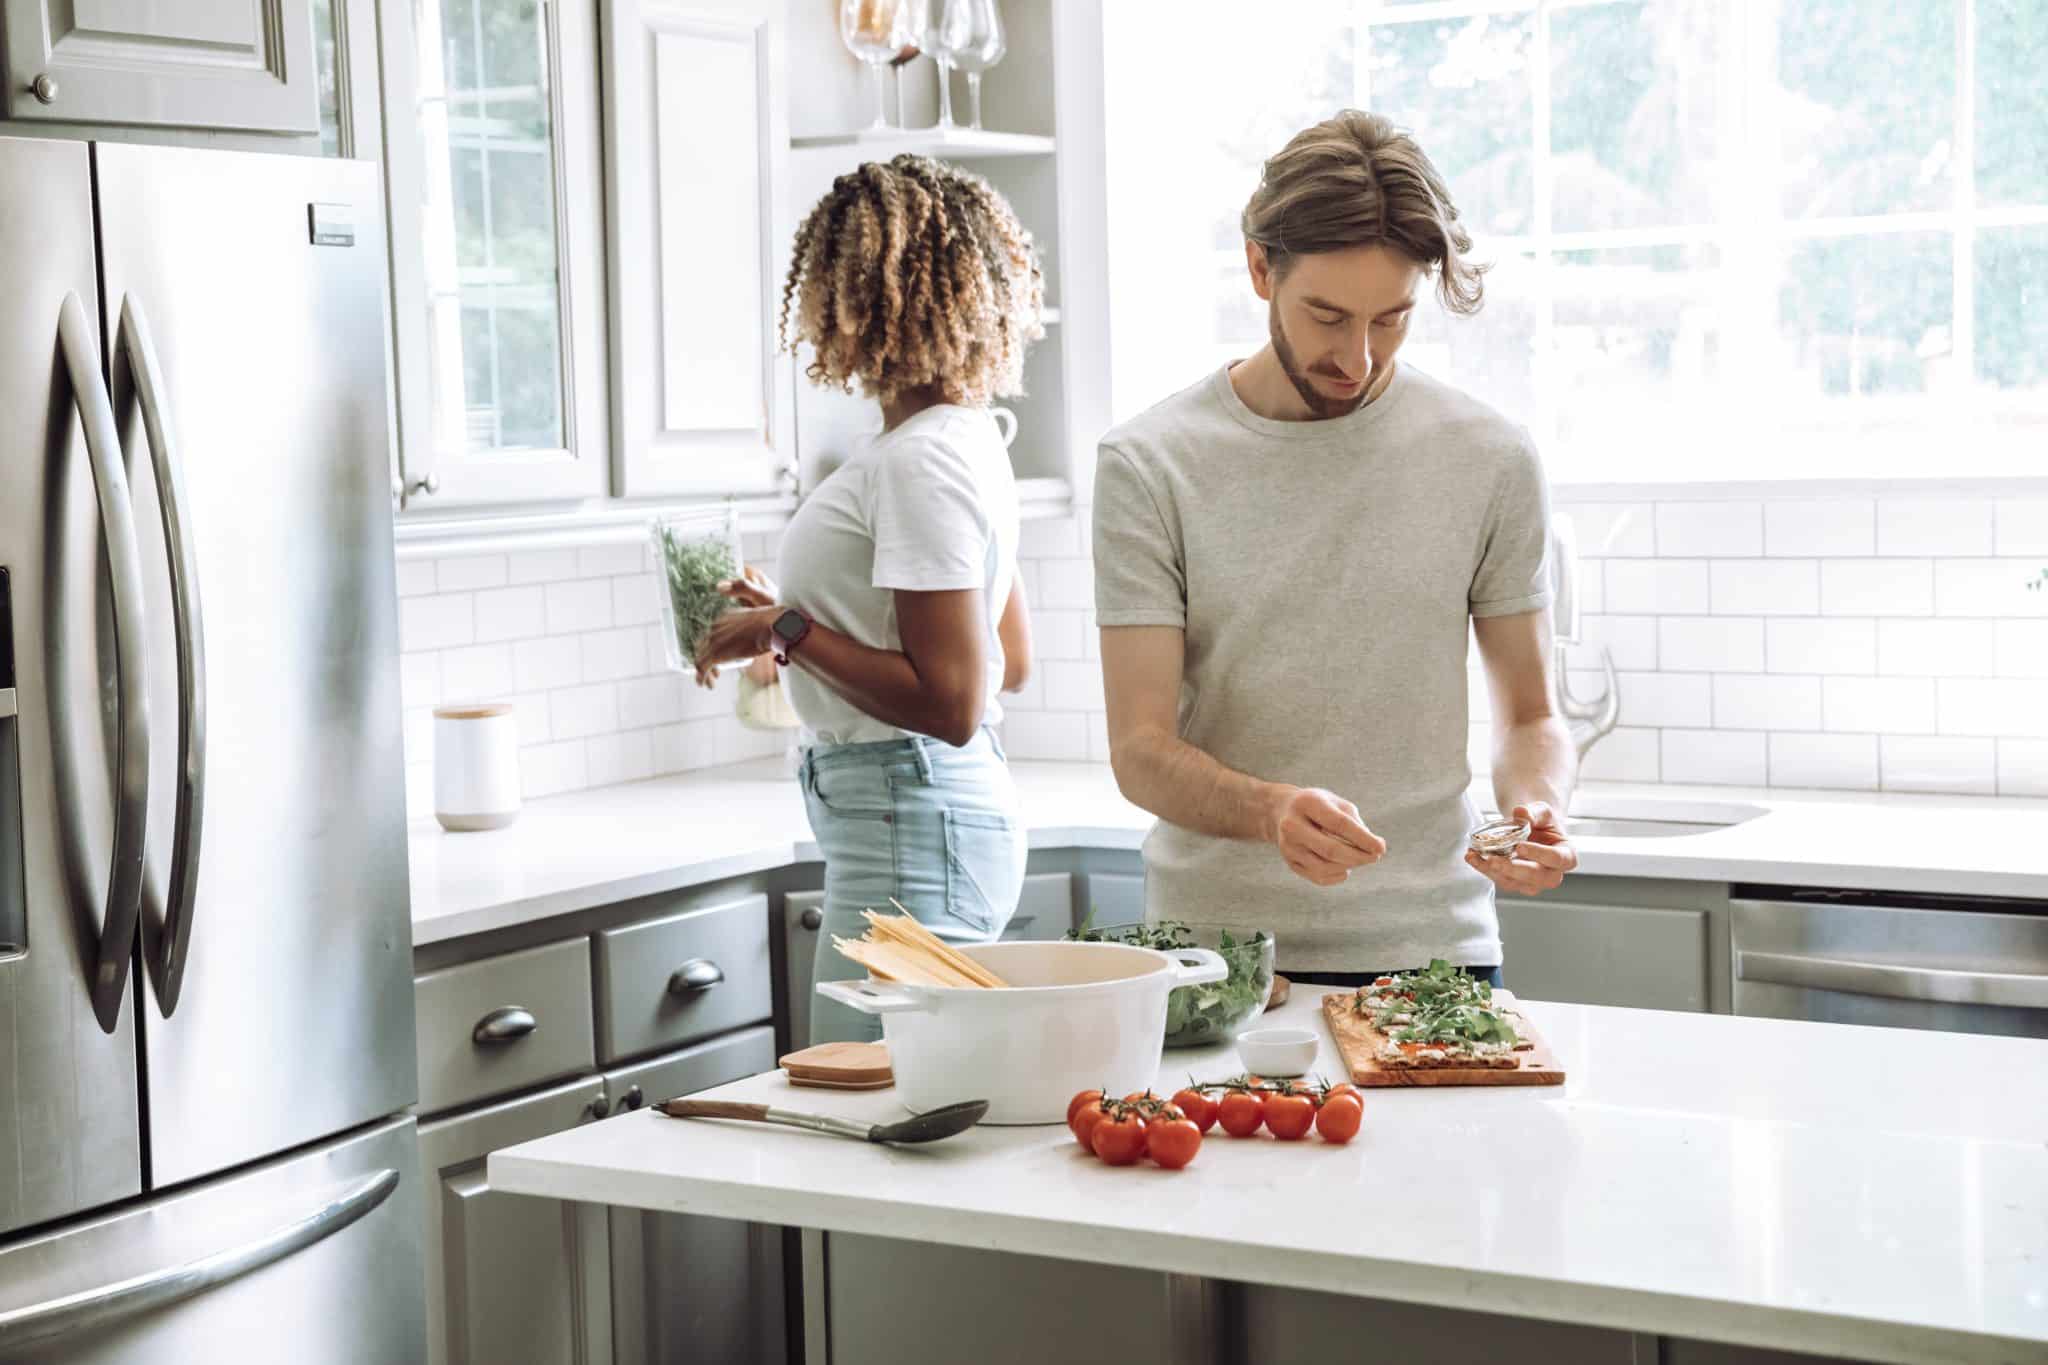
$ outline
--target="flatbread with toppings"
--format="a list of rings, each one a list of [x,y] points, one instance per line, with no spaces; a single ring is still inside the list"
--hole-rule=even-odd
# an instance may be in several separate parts
[[[1396,1069],[1449,1067],[1513,1069],[1519,1064],[1516,1054],[1533,1046],[1524,1035],[1519,1014],[1511,1006],[1495,1001],[1491,985],[1438,959],[1421,971],[1380,977],[1354,994],[1351,1010],[1370,1023],[1381,1039],[1373,1055],[1379,1066]]]

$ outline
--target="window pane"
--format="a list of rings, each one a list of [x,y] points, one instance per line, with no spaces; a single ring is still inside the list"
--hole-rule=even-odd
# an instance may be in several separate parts
[[[1488,235],[1523,234],[1533,230],[1532,129],[1534,120],[1531,63],[1533,19],[1520,15],[1484,15],[1464,19],[1383,24],[1370,29],[1370,95],[1372,108],[1412,131],[1449,185],[1460,214],[1474,231]]]
[[[1640,0],[1636,3],[1558,9],[1551,19],[1553,227],[1562,232],[1707,222],[1712,214],[1715,168],[1717,51],[1725,9],[1721,4],[1681,0]]]
[[[1485,277],[1484,305],[1480,313],[1466,318],[1445,313],[1431,286],[1418,307],[1408,336],[1399,353],[1400,363],[1411,365],[1486,400],[1513,420],[1535,430],[1539,423],[1536,378],[1536,344],[1541,308],[1538,275],[1533,257],[1514,253],[1498,260]],[[1540,442],[1545,433],[1535,431]]]
[[[2029,391],[2038,397],[2048,397],[2048,226],[1982,231],[1976,239],[1975,328],[1976,369],[1980,379],[2001,389]]]
[[[540,0],[420,0],[421,127],[427,163],[424,254],[434,337],[434,429],[443,447],[472,451],[560,448],[564,443],[561,380],[562,351],[553,134],[546,65],[546,38]]]
[[[321,154],[325,156],[340,155],[339,97],[333,0],[312,0],[312,21],[318,101],[318,117]]]
[[[1914,233],[1825,239],[1793,244],[1788,251],[1780,291],[1780,333],[1788,349],[1790,395],[1837,399],[1923,393],[1944,387],[1952,354],[1952,241],[1946,233]]]
[[[1881,5],[1854,0],[1784,0],[1778,34],[1779,120],[1785,212],[1791,217],[1829,217],[1946,209],[1951,206],[1956,53],[1954,0],[1889,0]]]
[[[1976,50],[1977,192],[1980,203],[1997,205],[2048,204],[2048,78],[2048,5],[2039,0],[1976,0],[1977,39]]]
[[[1557,396],[1559,443],[1572,452],[1575,474],[1586,478],[1597,464],[1607,477],[1628,478],[1648,454],[1667,461],[1699,455],[1728,397],[1719,380],[1723,341],[1722,282],[1717,247],[1671,245],[1567,252],[1554,257],[1553,283],[1555,290],[1551,373]],[[1644,447],[1648,433],[1656,433],[1654,453]]]

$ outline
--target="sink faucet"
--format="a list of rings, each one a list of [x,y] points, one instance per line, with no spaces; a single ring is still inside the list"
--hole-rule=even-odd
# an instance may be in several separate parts
[[[1581,640],[1577,584],[1578,566],[1574,534],[1570,518],[1559,513],[1553,520],[1549,558],[1554,601],[1553,612],[1556,634],[1553,682],[1555,706],[1566,719],[1581,764],[1589,750],[1616,727],[1619,711],[1618,675],[1609,648],[1603,645],[1598,653],[1605,686],[1598,696],[1583,699],[1572,691],[1567,672],[1568,647]]]

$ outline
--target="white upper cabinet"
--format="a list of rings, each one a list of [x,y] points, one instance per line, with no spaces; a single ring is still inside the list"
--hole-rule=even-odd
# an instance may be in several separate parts
[[[304,0],[4,0],[6,115],[12,120],[308,134],[319,132],[310,7]]]
[[[405,505],[425,514],[460,505],[578,501],[606,494],[610,467],[605,328],[596,0],[383,0],[382,44],[399,430]]]
[[[775,315],[790,226],[785,204],[784,5],[780,0],[617,0],[604,6],[604,75],[617,491],[626,496],[777,492],[794,457],[794,406],[791,367],[776,360]]]

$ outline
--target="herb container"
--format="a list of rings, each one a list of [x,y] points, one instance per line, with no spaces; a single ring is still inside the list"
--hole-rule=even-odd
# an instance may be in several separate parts
[[[696,650],[713,622],[736,604],[717,590],[717,583],[738,578],[744,569],[737,508],[729,504],[716,509],[659,518],[650,524],[650,537],[656,557],[660,582],[659,597],[667,666],[674,671],[694,674]]]
[[[1164,1042],[1165,1047],[1201,1046],[1231,1042],[1239,1031],[1265,1011],[1275,974],[1275,940],[1270,933],[1175,921],[1090,927],[1068,933],[1070,938],[1131,944],[1158,949],[1202,947],[1217,951],[1230,971],[1225,981],[1178,987],[1169,995]]]

